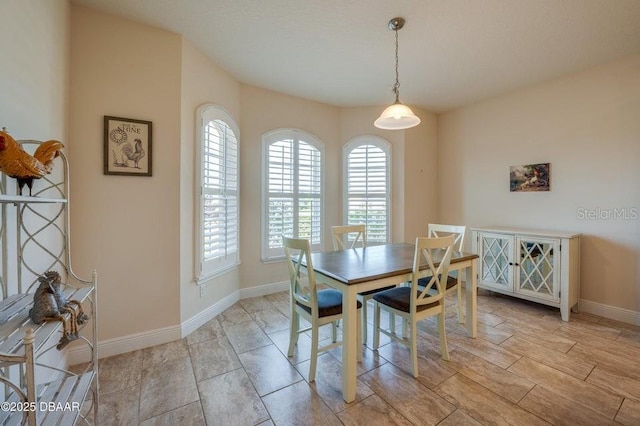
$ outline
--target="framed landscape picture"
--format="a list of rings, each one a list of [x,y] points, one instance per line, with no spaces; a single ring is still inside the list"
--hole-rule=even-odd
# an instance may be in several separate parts
[[[550,191],[550,163],[541,163],[537,164],[510,166],[510,192],[527,192]]]
[[[104,116],[104,175],[152,176],[152,122],[141,120],[109,116]]]

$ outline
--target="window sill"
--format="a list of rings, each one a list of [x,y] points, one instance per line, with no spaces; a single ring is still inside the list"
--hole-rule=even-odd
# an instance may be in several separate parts
[[[232,265],[226,267],[211,273],[194,278],[194,283],[199,286],[203,285],[207,282],[213,279],[233,271],[237,269],[240,263],[241,262],[237,262]]]

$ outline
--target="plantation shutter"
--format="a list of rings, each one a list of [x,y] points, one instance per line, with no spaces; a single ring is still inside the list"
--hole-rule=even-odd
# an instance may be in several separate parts
[[[387,153],[378,146],[370,144],[361,144],[348,151],[346,173],[347,180],[346,185],[346,213],[348,225],[359,224],[365,224],[367,231],[367,242],[372,243],[380,243],[387,242],[389,238],[389,163]]]
[[[300,132],[284,131],[273,135],[268,139],[266,166],[267,171],[266,182],[266,216],[265,220],[266,232],[266,244],[263,244],[263,258],[267,259],[282,256],[282,234],[291,237],[309,239],[313,250],[321,249],[322,217],[321,219],[322,206],[321,202],[322,192],[321,151],[313,144],[300,139]]]
[[[236,264],[238,257],[239,214],[238,201],[238,157],[237,140],[233,130],[222,120],[212,120],[205,123],[202,153],[202,169],[201,196],[202,216],[201,220],[202,244],[201,252],[202,274],[207,275]]]

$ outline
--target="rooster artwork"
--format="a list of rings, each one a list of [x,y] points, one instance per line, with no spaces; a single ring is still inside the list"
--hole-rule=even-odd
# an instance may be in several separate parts
[[[22,195],[22,190],[25,184],[29,189],[30,196],[34,179],[39,179],[50,173],[53,167],[53,160],[60,155],[60,151],[64,146],[61,142],[54,140],[47,141],[39,145],[33,155],[28,154],[7,132],[5,128],[0,132],[0,171],[13,178],[17,179],[19,195]]]
[[[152,131],[151,122],[147,121],[105,116],[105,129],[104,174],[111,174],[145,176],[151,176],[151,137]]]

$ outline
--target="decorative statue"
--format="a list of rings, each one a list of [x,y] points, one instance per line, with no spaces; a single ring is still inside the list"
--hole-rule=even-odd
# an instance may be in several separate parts
[[[25,184],[28,186],[30,196],[34,179],[39,179],[50,173],[53,167],[53,160],[60,155],[60,151],[64,146],[61,142],[53,140],[43,142],[36,150],[33,155],[28,154],[7,132],[5,127],[0,132],[0,170],[9,176],[17,179],[18,185],[19,195],[22,195],[22,190]]]
[[[56,348],[60,350],[72,341],[78,339],[78,334],[77,325],[81,325],[85,323],[88,318],[82,309],[80,302],[73,300],[69,301],[65,298],[61,288],[61,278],[58,272],[52,271],[48,271],[37,279],[41,283],[34,296],[34,304],[29,313],[30,317],[34,323],[38,324],[49,321],[59,321],[63,323],[63,334]],[[69,321],[64,318],[63,313],[69,313]]]

